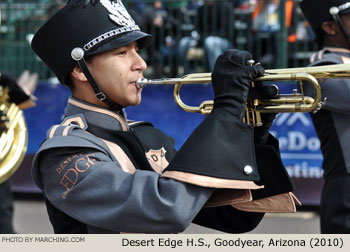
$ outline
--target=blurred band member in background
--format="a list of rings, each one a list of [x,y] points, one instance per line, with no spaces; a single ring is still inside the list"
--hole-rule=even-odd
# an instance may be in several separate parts
[[[324,159],[323,164],[325,182],[322,191],[320,209],[321,233],[350,233],[350,140],[350,105],[349,101],[350,93],[350,79],[325,79],[320,81],[321,89],[323,98],[327,98],[326,102],[320,111],[311,114],[316,131],[321,142],[321,148]],[[324,0],[320,1],[304,0],[301,4],[301,8],[306,18],[310,24],[315,34],[315,41],[322,49],[311,56],[310,60],[310,66],[315,66],[346,63],[350,63],[350,2],[343,0]],[[312,95],[307,84],[305,93]],[[315,3],[317,7],[315,10]]]

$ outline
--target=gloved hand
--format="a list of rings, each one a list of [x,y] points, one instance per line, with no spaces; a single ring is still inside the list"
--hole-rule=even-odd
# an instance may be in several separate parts
[[[261,81],[258,81],[254,82],[254,88],[250,88],[249,90],[248,97],[247,101],[251,101],[255,99],[264,100],[268,99],[275,98],[278,96],[279,92],[279,90],[277,86],[275,85],[267,85],[263,82]]]
[[[262,126],[254,127],[254,142],[260,144],[266,144],[268,141],[269,135],[269,131],[277,114],[273,113],[261,113],[261,116]]]
[[[0,85],[4,87],[8,87],[9,88],[9,92],[10,102],[12,102],[18,105],[30,99],[30,98],[17,83],[16,79],[14,77],[7,73],[0,73]]]
[[[256,163],[253,140],[253,128],[243,123],[242,119],[245,109],[245,104],[247,100],[249,88],[253,79],[264,74],[264,69],[259,65],[249,66],[245,63],[252,58],[251,54],[245,51],[233,50],[228,50],[217,59],[212,76],[212,84],[215,94],[213,111],[208,115],[194,131],[179,150],[167,167],[162,173],[162,177],[170,178],[204,187],[236,189],[255,189],[260,188],[252,181],[259,181],[260,179]]]
[[[215,96],[214,101],[214,109],[221,107],[225,107],[227,109],[233,114],[240,119],[242,119],[245,111],[245,104],[247,100],[249,88],[253,79],[262,76],[264,73],[264,68],[260,65],[255,65],[251,66],[247,64],[247,61],[252,59],[252,55],[248,52],[234,49],[226,50],[223,55],[219,56],[215,64],[212,76],[212,84]]]
[[[248,95],[248,101],[253,101],[251,100],[257,99],[261,100],[275,98],[279,93],[278,88],[274,85],[267,85],[262,82],[255,82],[254,84],[254,88],[250,88]],[[255,143],[262,144],[266,144],[268,140],[269,134],[269,130],[277,114],[275,113],[262,113],[260,114],[261,116],[262,126],[254,127],[254,137]]]

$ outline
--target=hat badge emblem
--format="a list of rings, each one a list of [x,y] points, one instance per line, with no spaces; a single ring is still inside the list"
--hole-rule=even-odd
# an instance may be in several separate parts
[[[109,18],[116,23],[121,26],[131,26],[135,25],[135,22],[127,11],[123,4],[121,0],[100,0],[100,3],[106,8],[109,13]]]

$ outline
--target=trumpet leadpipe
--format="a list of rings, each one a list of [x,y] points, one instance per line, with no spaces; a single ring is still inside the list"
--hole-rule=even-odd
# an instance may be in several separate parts
[[[181,83],[181,78],[172,78],[154,79],[150,80],[145,78],[141,78],[137,81],[136,85],[140,88],[142,88],[151,85],[175,85]]]
[[[137,81],[136,85],[140,87],[143,87],[151,85],[171,85],[192,84],[197,84],[210,83],[211,81],[211,73],[193,73],[195,74],[190,74],[183,76],[179,78],[171,78],[155,79],[149,80],[145,78],[142,78]]]

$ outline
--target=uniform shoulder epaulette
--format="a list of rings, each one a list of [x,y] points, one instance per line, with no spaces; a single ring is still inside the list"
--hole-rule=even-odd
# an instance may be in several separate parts
[[[344,62],[342,53],[331,49],[326,48],[314,53],[313,53],[310,59],[311,66],[314,66],[319,65],[317,66],[324,65],[337,64],[342,63]]]
[[[52,126],[47,133],[47,139],[54,138],[52,137],[59,136],[66,136],[70,134],[72,130],[76,129],[80,129],[84,130],[87,128],[87,124],[85,119],[83,115],[82,114],[78,114],[73,116],[64,118],[64,119],[60,124]]]

